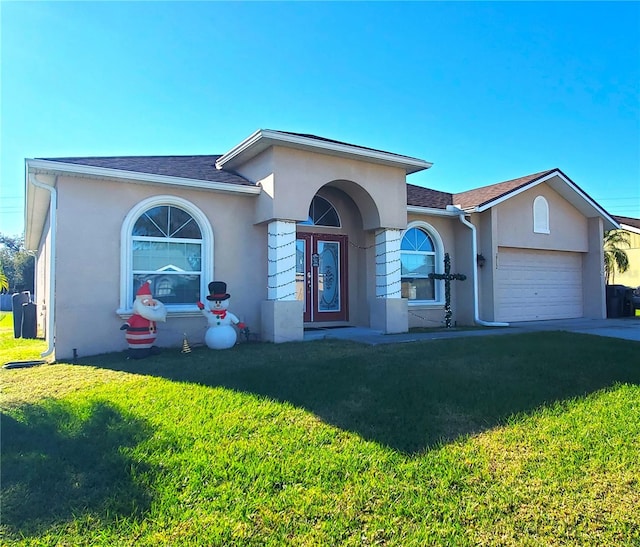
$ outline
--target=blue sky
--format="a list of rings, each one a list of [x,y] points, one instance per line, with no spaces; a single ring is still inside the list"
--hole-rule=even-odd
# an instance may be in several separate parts
[[[1,113],[0,232],[15,236],[23,231],[24,157],[198,154],[223,153],[259,128],[302,132],[425,159],[434,163],[431,169],[409,177],[409,182],[444,191],[456,192],[558,167],[611,214],[640,218],[640,3],[634,2],[321,2],[1,2]]]

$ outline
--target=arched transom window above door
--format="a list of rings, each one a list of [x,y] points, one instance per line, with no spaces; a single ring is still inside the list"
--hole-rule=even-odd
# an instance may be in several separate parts
[[[320,196],[315,196],[310,204],[308,217],[306,221],[302,221],[297,224],[301,225],[314,226],[337,227],[341,226],[338,214],[334,206],[326,199]]]

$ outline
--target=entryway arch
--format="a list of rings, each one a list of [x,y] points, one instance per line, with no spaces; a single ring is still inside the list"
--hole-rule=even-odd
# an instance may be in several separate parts
[[[304,303],[303,320],[306,325],[319,323],[344,324],[367,324],[367,268],[368,256],[374,252],[374,232],[364,230],[364,213],[378,217],[375,202],[366,192],[357,192],[357,185],[348,181],[335,181],[322,186],[309,202],[308,218],[296,224],[296,298]],[[360,197],[360,202],[355,201],[354,196]],[[365,213],[361,207],[364,202]]]

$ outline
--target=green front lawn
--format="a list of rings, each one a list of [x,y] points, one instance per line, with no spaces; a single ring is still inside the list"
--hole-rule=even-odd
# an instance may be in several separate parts
[[[47,348],[47,344],[41,339],[20,339],[16,340],[13,338],[14,334],[13,316],[12,312],[0,311],[0,365],[4,365],[6,362],[30,360],[40,360],[40,356]]]
[[[175,349],[146,360],[128,361],[123,353],[98,356],[81,362],[2,371],[2,542],[17,545],[191,546],[210,545],[639,545],[640,537],[640,345],[634,342],[565,333],[535,333],[373,347],[338,341],[280,344],[248,344],[218,352],[201,347],[186,355]]]

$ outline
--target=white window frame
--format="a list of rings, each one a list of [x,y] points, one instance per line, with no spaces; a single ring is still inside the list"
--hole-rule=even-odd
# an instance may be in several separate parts
[[[444,245],[441,237],[436,229],[430,224],[424,221],[413,221],[408,224],[406,229],[401,234],[401,241],[409,230],[416,228],[421,229],[427,233],[433,242],[435,249],[435,273],[444,273]],[[444,280],[434,280],[434,300],[408,300],[408,306],[425,307],[439,307],[444,305]],[[400,250],[401,255],[404,251]],[[403,276],[401,275],[401,281]]]
[[[310,216],[306,221],[298,222],[297,225],[300,226],[314,226],[331,229],[340,229],[342,226],[341,218],[336,208],[330,200],[323,196],[316,194],[313,198],[309,208],[311,209],[312,204],[314,199],[321,199],[325,201],[331,208],[335,213],[338,220],[338,226],[334,226],[322,224],[316,224]]]
[[[168,195],[159,195],[144,200],[135,205],[126,216],[121,227],[120,288],[120,303],[117,314],[124,318],[131,316],[134,298],[133,287],[130,281],[133,274],[133,238],[132,233],[134,225],[144,212],[157,206],[173,206],[182,209],[192,216],[199,226],[202,235],[201,244],[202,259],[201,266],[200,294],[207,294],[207,287],[208,281],[214,278],[214,241],[213,230],[207,217],[201,210],[190,202],[180,197]],[[167,305],[168,316],[197,316],[201,314],[194,303],[192,304],[177,304]]]
[[[549,221],[549,206],[545,197],[541,196],[537,196],[533,202],[533,233],[550,234]]]

